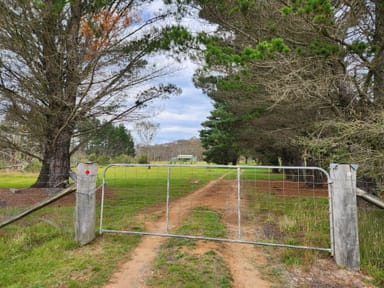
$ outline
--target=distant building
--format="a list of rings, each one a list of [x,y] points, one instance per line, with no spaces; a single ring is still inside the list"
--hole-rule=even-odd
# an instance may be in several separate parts
[[[197,162],[197,157],[193,155],[185,154],[181,154],[174,157],[173,156],[170,160],[170,161],[172,164],[180,162],[184,163],[186,162],[193,163]]]

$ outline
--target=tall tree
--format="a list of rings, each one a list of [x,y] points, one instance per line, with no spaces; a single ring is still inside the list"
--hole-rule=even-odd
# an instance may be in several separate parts
[[[208,19],[221,24],[220,27],[226,31],[223,37],[209,37],[205,43],[207,47],[205,55],[208,68],[200,72],[197,83],[207,88],[208,95],[214,100],[225,103],[225,109],[234,115],[240,120],[231,128],[240,149],[248,155],[256,157],[264,163],[277,164],[278,158],[283,158],[285,164],[297,164],[300,159],[300,154],[291,144],[289,138],[304,132],[306,128],[323,113],[312,113],[320,104],[323,98],[318,97],[320,89],[312,89],[308,87],[296,85],[296,95],[302,100],[302,95],[307,92],[312,99],[303,103],[296,101],[287,101],[285,94],[291,96],[293,90],[291,86],[283,86],[289,81],[292,85],[294,79],[278,82],[277,79],[287,77],[290,69],[297,72],[296,77],[306,79],[314,87],[320,75],[329,74],[322,57],[313,57],[309,59],[302,59],[297,56],[295,50],[314,39],[313,33],[308,32],[298,35],[283,32],[286,26],[305,27],[305,23],[300,20],[294,22],[290,19],[283,17],[280,12],[282,5],[276,1],[263,2],[259,1],[223,1],[220,5],[216,5],[212,2],[208,1],[201,14]],[[290,41],[282,40],[286,35],[291,35]],[[303,121],[302,115],[306,113],[307,121]]]
[[[330,1],[316,0],[294,1],[240,1],[226,0],[219,3],[215,1],[197,1],[202,7],[200,15],[213,22],[218,24],[221,37],[209,38],[205,55],[209,66],[203,73],[211,79],[216,78],[211,86],[217,98],[232,104],[225,107],[244,113],[241,107],[249,107],[250,112],[257,105],[270,105],[266,112],[255,118],[249,118],[248,124],[258,132],[248,139],[259,143],[262,135],[276,136],[269,138],[275,142],[280,141],[282,134],[287,136],[286,147],[292,147],[292,140],[298,136],[302,139],[307,139],[307,147],[301,146],[302,150],[299,154],[305,155],[313,149],[312,158],[337,155],[338,144],[331,141],[335,139],[345,139],[341,146],[347,146],[349,151],[349,160],[366,161],[352,151],[358,141],[360,147],[370,150],[379,148],[374,142],[368,144],[365,137],[350,133],[359,131],[352,126],[365,120],[375,124],[381,117],[383,93],[382,84],[383,70],[383,8],[382,1]],[[248,90],[228,93],[218,86],[217,78],[224,79],[223,75],[229,75],[231,82],[235,77],[247,87],[260,86],[259,92],[244,93]],[[325,142],[317,140],[329,136]],[[283,131],[291,131],[292,133],[278,133]],[[286,121],[279,120],[278,116],[282,117]],[[382,131],[376,130],[378,136]]]
[[[78,123],[87,119],[102,116],[110,122],[126,118],[156,99],[177,92],[176,86],[169,84],[155,86],[139,91],[138,87],[148,81],[167,72],[165,68],[155,64],[148,65],[150,56],[161,49],[170,50],[174,44],[173,39],[183,39],[188,36],[184,29],[156,24],[171,13],[164,10],[154,14],[139,10],[152,1],[132,0],[128,1],[112,0],[89,1],[83,0],[38,0],[34,1],[12,0],[5,0],[0,2],[0,109],[8,122],[15,123],[16,129],[6,126],[1,126],[0,147],[11,147],[42,161],[42,168],[34,187],[47,187],[58,186],[65,182],[69,174],[70,157],[82,143],[71,148],[71,139],[84,132],[79,129]],[[23,146],[13,141],[15,133],[27,137],[36,148]]]
[[[207,120],[201,124],[205,128],[200,131],[200,135],[201,143],[204,149],[203,154],[204,160],[209,163],[212,162],[218,164],[223,164],[225,165],[229,163],[236,165],[240,155],[239,147],[233,127],[239,120],[237,117],[227,111],[223,106],[223,104],[215,103],[214,108]]]
[[[383,183],[384,179],[382,157],[384,150],[380,140],[383,134],[381,127],[384,119],[382,111],[384,102],[384,69],[384,32],[383,28],[384,20],[384,9],[383,2],[374,0],[344,1],[306,1],[282,1],[285,5],[284,10],[288,15],[301,18],[308,23],[311,23],[323,40],[313,41],[311,47],[313,51],[326,57],[333,70],[331,75],[337,76],[333,82],[326,82],[327,78],[322,81],[330,92],[335,91],[338,96],[338,102],[333,102],[334,106],[340,113],[317,124],[318,128],[305,138],[301,137],[299,141],[316,157],[334,161],[358,163],[360,173]],[[330,62],[333,57],[336,61]]]

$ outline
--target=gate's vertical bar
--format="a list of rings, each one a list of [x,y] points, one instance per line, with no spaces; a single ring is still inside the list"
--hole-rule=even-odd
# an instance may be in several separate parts
[[[104,206],[105,188],[106,183],[105,179],[106,169],[109,167],[106,167],[103,172],[102,181],[102,189],[101,198],[100,213],[100,217],[99,232],[101,235],[103,231],[102,226],[103,228],[103,220]]]
[[[170,165],[168,165],[167,178],[167,187],[166,204],[166,232],[168,235],[169,231],[169,207],[170,189]]]
[[[328,192],[329,210],[330,236],[331,254],[332,258],[335,254],[334,243],[334,233],[333,214],[334,214],[333,209],[333,192],[334,194],[333,187],[333,179],[330,177],[332,176],[327,175],[328,187]],[[329,169],[333,169],[333,168],[335,164],[331,164]]]
[[[237,181],[238,193],[237,197],[238,203],[237,207],[238,219],[238,238],[241,239],[241,196],[241,168],[239,167],[237,167]]]

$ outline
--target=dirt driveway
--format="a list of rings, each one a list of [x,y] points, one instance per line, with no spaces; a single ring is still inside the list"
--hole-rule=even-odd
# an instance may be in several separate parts
[[[332,259],[318,259],[308,268],[293,267],[282,272],[285,282],[284,286],[276,286],[276,284],[281,285],[281,281],[275,281],[271,276],[263,277],[262,273],[269,264],[267,259],[272,256],[262,248],[253,245],[230,243],[223,243],[204,241],[199,241],[195,248],[203,251],[214,250],[223,258],[231,273],[234,280],[232,284],[232,288],[297,287],[315,287],[319,288],[326,287],[343,288],[341,287],[365,288],[374,286],[365,284],[367,277],[359,273],[337,268]],[[227,228],[227,234],[232,237],[237,231],[237,181],[219,179],[211,182],[202,188],[186,196],[171,202],[169,219],[171,224],[171,230],[179,226],[182,220],[190,214],[192,209],[202,205],[220,213]],[[120,265],[118,270],[103,288],[118,288],[122,287],[139,288],[147,288],[146,281],[153,273],[153,263],[166,239],[162,237],[152,236],[143,236],[142,241],[130,254],[130,260]],[[165,223],[164,210],[151,211],[159,217],[151,217],[151,222],[142,215],[137,215],[145,220],[146,231],[159,232],[164,232]],[[249,227],[242,225],[242,231],[257,231],[258,227]],[[274,183],[277,192],[281,190],[278,183]]]

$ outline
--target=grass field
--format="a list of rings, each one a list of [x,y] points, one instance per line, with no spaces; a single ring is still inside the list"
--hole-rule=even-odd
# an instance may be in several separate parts
[[[31,173],[9,172],[0,172],[0,188],[23,188],[31,186],[36,180],[37,178],[37,174],[35,173]]]
[[[141,239],[137,236],[103,234],[87,246],[79,247],[74,240],[74,229],[73,225],[74,209],[68,206],[54,207],[49,206],[18,222],[0,230],[0,287],[101,287],[107,280],[120,262],[127,259],[127,254]],[[114,197],[108,205],[116,205],[117,209],[111,209],[110,222],[106,225],[138,225],[137,230],[143,229],[139,224],[133,224],[131,216],[147,205],[152,205],[165,199],[159,197],[158,189],[167,189],[166,176],[168,172],[166,167],[154,168],[141,167],[137,169],[123,169],[116,167],[107,171],[108,188],[113,189]],[[181,283],[194,279],[196,285],[190,287],[199,287],[199,280],[210,281],[212,287],[230,287],[231,278],[219,257],[213,252],[198,256],[181,252],[184,245],[194,245],[192,241],[171,239],[160,254],[156,264],[161,273],[150,281],[160,287],[168,287],[165,281],[174,281]],[[383,211],[373,210],[363,210],[359,216],[361,258],[362,270],[373,276],[378,287],[384,287],[384,246]],[[230,179],[236,179],[236,169],[216,169],[212,168],[202,169],[184,168],[172,170],[170,179],[174,197],[180,197],[206,184],[209,180],[224,176]],[[22,188],[34,184],[37,174],[26,174],[2,173],[0,177],[0,188]],[[304,212],[299,215],[293,213],[293,204],[288,204],[285,212],[289,218],[300,217],[302,225],[311,225],[317,216],[314,212],[317,208],[303,199],[300,208]],[[198,225],[203,228],[205,223],[217,222],[216,233],[225,233],[220,225],[220,216],[213,213],[205,213],[212,216],[208,219],[202,218],[191,218],[180,227],[181,231],[186,233]],[[317,255],[295,250],[285,250],[281,255],[281,261],[286,265],[297,264],[302,265]],[[133,192],[130,201],[135,203],[129,213],[118,209],[118,202],[127,198],[120,196],[128,191]],[[256,175],[250,170],[242,174],[243,179],[262,179],[275,176],[278,181],[282,175],[269,174],[267,170]],[[319,237],[324,241],[329,241],[325,238],[326,226],[314,227],[319,231],[319,235],[308,235],[308,237]],[[269,216],[272,223],[281,217],[280,213],[271,209]],[[222,271],[217,278],[204,279],[208,271]],[[208,236],[213,232],[202,229],[201,233]],[[165,260],[172,256],[175,261],[170,263]],[[102,169],[99,169],[99,183],[102,178]],[[295,233],[294,227],[289,225],[290,233]],[[145,201],[140,201],[140,196],[147,195]],[[261,208],[254,206],[255,212]],[[267,199],[262,199],[267,203]]]

